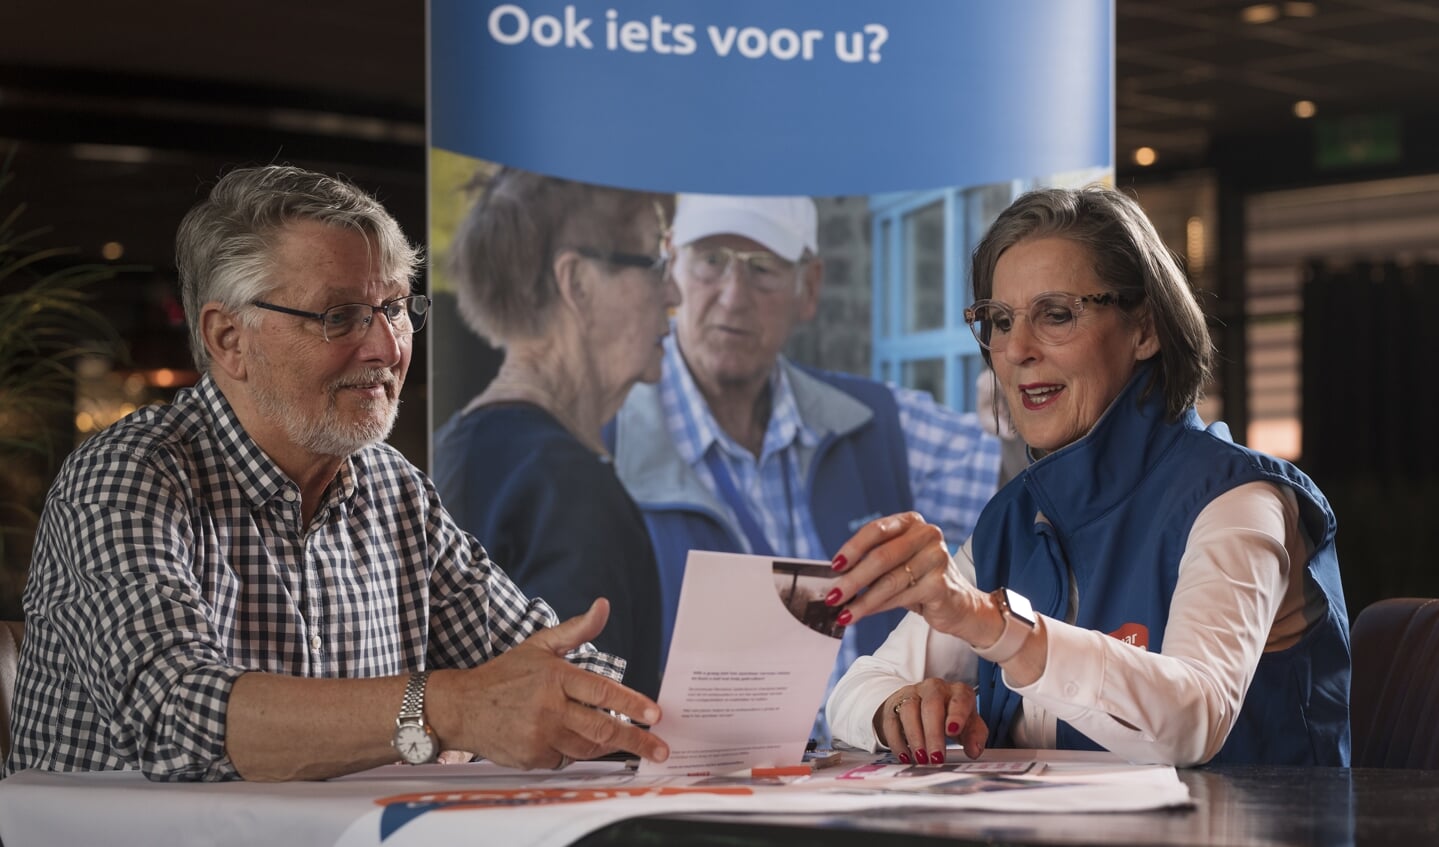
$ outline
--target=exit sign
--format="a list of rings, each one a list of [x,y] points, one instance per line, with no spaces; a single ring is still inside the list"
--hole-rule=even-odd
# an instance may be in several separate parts
[[[1316,168],[1323,169],[1390,164],[1398,162],[1402,159],[1401,124],[1399,115],[1355,115],[1316,121]]]

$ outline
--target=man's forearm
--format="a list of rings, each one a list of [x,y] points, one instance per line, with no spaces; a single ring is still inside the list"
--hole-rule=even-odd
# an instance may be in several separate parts
[[[613,714],[630,716],[650,726],[660,719],[656,703],[609,678],[574,666],[563,657],[600,633],[608,617],[608,602],[600,598],[582,615],[538,632],[523,643],[472,669],[436,669],[429,677],[424,703],[425,716],[443,747],[474,752],[504,766],[524,768],[551,767],[568,759],[585,759],[623,749],[658,762],[668,757],[668,747],[656,736]],[[239,775],[250,780],[320,779],[339,775],[398,760],[390,744],[404,697],[406,676],[372,679],[319,679],[248,673],[237,679],[231,689],[226,718],[226,750]]]
[[[399,760],[391,742],[406,683],[406,677],[366,679],[314,679],[248,672],[235,681],[227,707],[226,749],[241,777],[256,781],[330,778]]]

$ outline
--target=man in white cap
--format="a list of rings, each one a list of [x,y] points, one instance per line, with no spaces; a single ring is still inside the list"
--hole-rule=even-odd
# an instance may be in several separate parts
[[[944,529],[947,542],[956,546],[968,537],[983,506],[996,488],[1000,443],[982,430],[976,415],[958,413],[936,404],[928,394],[796,365],[780,354],[793,329],[816,313],[824,266],[818,254],[816,205],[809,197],[679,196],[671,236],[675,276],[683,297],[671,336],[666,338],[662,382],[636,386],[608,431],[619,476],[644,513],[660,569],[665,643],[671,631],[687,552],[692,548],[828,560],[861,525],[876,517],[914,509]],[[878,646],[902,614],[902,610],[851,626],[838,668]]]

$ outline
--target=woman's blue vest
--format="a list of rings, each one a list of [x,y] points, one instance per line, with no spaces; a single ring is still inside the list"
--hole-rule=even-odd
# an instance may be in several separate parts
[[[1350,658],[1347,615],[1334,547],[1335,517],[1324,496],[1308,477],[1288,462],[1233,444],[1223,422],[1206,428],[1192,407],[1178,422],[1166,422],[1160,391],[1141,399],[1151,368],[1143,365],[1092,431],[1082,439],[1033,463],[995,496],[982,513],[972,539],[978,586],[986,591],[1005,585],[1028,597],[1038,613],[1085,628],[1115,635],[1147,629],[1148,650],[1160,651],[1180,563],[1191,527],[1200,511],[1219,495],[1248,482],[1265,481],[1290,486],[1297,495],[1302,522],[1316,547],[1303,572],[1307,593],[1321,592],[1328,611],[1290,649],[1263,653],[1235,724],[1213,763],[1349,765],[1349,717]],[[992,747],[1007,745],[1021,697],[1005,687],[998,665],[980,661],[978,692]],[[1058,724],[1057,747],[1094,750],[1099,746],[1064,721]]]

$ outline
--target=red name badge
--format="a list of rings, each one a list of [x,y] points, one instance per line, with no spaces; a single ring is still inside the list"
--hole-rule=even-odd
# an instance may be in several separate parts
[[[1108,635],[1130,645],[1147,651],[1149,644],[1149,632],[1146,626],[1136,623],[1127,623]]]

